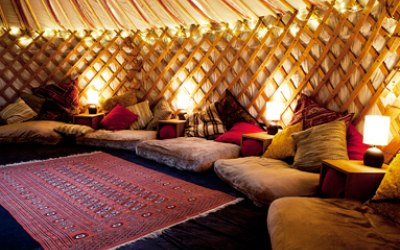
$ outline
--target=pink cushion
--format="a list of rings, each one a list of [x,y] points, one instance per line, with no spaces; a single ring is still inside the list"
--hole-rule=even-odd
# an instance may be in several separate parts
[[[135,114],[130,111],[120,104],[118,104],[102,119],[101,123],[100,123],[103,128],[110,130],[119,130],[128,129],[133,122],[139,117]]]
[[[347,147],[348,155],[350,160],[363,160],[363,156],[365,152],[369,147],[369,146],[363,143],[363,136],[357,130],[354,125],[351,124],[348,128],[347,131],[347,139],[346,137],[347,143]]]
[[[232,128],[228,131],[221,135],[216,138],[215,141],[222,142],[231,143],[235,144],[240,145],[241,139],[242,134],[251,133],[263,132],[265,130],[263,130],[259,127],[257,125],[244,122],[239,122],[235,124],[234,124]]]
[[[159,138],[162,139],[166,139],[175,138],[177,137],[176,130],[176,129],[175,125],[170,124],[166,124],[162,126],[159,131]]]
[[[346,175],[337,171],[333,169],[328,169],[322,184],[321,191],[321,196],[323,197],[336,198],[343,198],[344,196],[344,191],[346,184]]]
[[[252,139],[246,139],[242,142],[241,149],[241,155],[245,157],[248,156],[258,156],[262,155],[263,151],[263,146],[261,141]]]

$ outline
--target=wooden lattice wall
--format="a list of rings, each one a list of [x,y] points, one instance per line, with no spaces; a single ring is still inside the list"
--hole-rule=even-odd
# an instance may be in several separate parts
[[[213,24],[209,28],[194,26],[187,29],[176,30],[168,28],[143,32],[135,31],[66,31],[54,33],[48,31],[39,33],[24,31],[18,33],[14,30],[3,30],[0,37],[0,107],[13,102],[21,91],[30,91],[31,88],[50,83],[78,79],[82,105],[86,103],[86,90],[95,89],[103,100],[131,89],[137,89],[153,103],[163,96],[175,107],[176,100],[181,92],[190,95],[191,110],[200,109],[207,104],[219,99],[226,89],[230,89],[255,117],[266,122],[264,117],[266,102],[271,99],[283,101],[287,105],[281,121],[284,126],[290,121],[295,102],[300,93],[312,94],[319,102],[334,110],[355,112],[355,122],[359,123],[365,114],[393,114],[392,136],[398,135],[400,120],[396,107],[399,94],[400,42],[399,1],[379,1],[371,0],[364,4],[362,10],[340,13],[333,7],[320,9],[312,8],[304,12],[286,15],[280,18],[265,17],[256,22],[238,22],[234,29],[221,24]]]

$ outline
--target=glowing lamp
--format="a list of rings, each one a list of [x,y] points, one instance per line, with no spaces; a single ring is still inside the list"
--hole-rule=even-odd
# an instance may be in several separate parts
[[[267,129],[268,134],[269,134],[273,135],[277,133],[279,128],[280,128],[279,123],[280,118],[282,113],[284,109],[284,104],[281,102],[275,101],[271,101],[266,103],[266,119],[271,122],[270,123]]]
[[[88,90],[87,93],[88,112],[90,114],[96,114],[97,112],[97,106],[99,103],[99,96],[97,92],[93,90]]]
[[[177,97],[177,99],[176,106],[179,111],[179,119],[181,120],[185,120],[185,115],[189,106],[190,98],[190,96],[185,93],[181,91],[180,91]]]
[[[383,146],[388,144],[389,140],[390,121],[390,117],[386,116],[371,115],[367,115],[365,118],[363,143],[373,146],[365,152],[363,157],[364,165],[380,168],[382,165],[384,160],[384,156],[381,150],[375,146]]]

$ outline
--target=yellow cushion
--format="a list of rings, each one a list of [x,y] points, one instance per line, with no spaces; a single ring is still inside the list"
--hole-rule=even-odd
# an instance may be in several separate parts
[[[400,154],[397,154],[390,164],[388,169],[376,192],[375,197],[374,195],[373,200],[390,199],[400,199]]]
[[[295,144],[291,136],[294,133],[300,132],[302,129],[302,122],[287,127],[280,132],[275,135],[271,143],[265,152],[262,157],[277,159],[283,159],[287,157],[294,156],[295,154]]]

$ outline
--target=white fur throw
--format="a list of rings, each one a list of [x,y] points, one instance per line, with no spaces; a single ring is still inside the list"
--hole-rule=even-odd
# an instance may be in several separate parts
[[[213,141],[195,137],[180,137],[176,138],[163,140],[149,140],[140,142],[137,146],[137,150],[136,151],[139,156],[159,162],[178,169],[199,172],[205,171],[210,168],[211,168],[214,162],[219,159],[227,159],[239,157],[240,149],[238,145]]]

